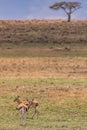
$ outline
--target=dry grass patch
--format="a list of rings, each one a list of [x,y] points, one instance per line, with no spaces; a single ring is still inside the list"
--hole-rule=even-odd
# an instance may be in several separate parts
[[[0,58],[0,70],[1,74],[0,72],[0,77],[20,77],[37,78],[56,78],[60,77],[61,79],[61,77],[76,78],[80,78],[87,77],[87,59],[85,56],[84,58],[78,57],[57,57],[45,58],[41,58],[37,57],[39,58]]]

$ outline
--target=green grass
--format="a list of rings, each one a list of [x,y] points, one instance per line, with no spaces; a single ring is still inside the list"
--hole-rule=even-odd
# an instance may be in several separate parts
[[[63,91],[70,88],[76,88],[74,89],[80,88],[78,89],[86,88],[87,84],[87,79],[61,79],[63,78],[57,79],[30,79],[12,78],[1,78],[0,81],[0,90],[7,91],[7,93],[5,94],[1,94],[0,97],[0,129],[3,130],[43,130],[41,129],[46,130],[68,130],[68,129],[72,130],[72,128],[79,128],[86,127],[87,125],[87,99],[85,98],[76,98],[78,97],[70,98],[72,97],[60,99],[49,98],[49,96],[46,92],[47,88],[49,90],[52,88],[56,89],[54,88],[60,89]],[[14,102],[13,101],[14,98],[18,93],[22,98],[31,97],[29,98],[33,97],[37,98],[39,101],[39,109],[38,107],[39,113],[39,117],[34,119],[35,120],[30,119],[31,115],[33,112],[33,110],[31,110],[27,113],[27,117],[26,124],[22,126],[20,125],[19,116],[20,116],[18,111],[16,110],[16,106]],[[36,90],[32,92],[27,91],[23,93],[21,93],[23,88],[23,90],[28,89]],[[19,90],[15,90],[16,85],[17,86],[19,86]],[[23,87],[24,85],[24,89]]]
[[[1,106],[0,111],[1,115],[0,122],[0,129],[6,128],[4,129],[8,130],[11,129],[15,130],[15,129],[19,130],[19,128],[25,129],[30,128],[32,130],[45,129],[49,128],[47,129],[57,130],[59,128],[67,128],[80,127],[85,127],[87,125],[86,120],[87,122],[87,115],[86,117],[87,111],[87,99],[69,99],[64,99],[64,103],[60,105],[58,102],[58,100],[56,101],[57,100],[49,101],[51,100],[41,102],[39,107],[39,111],[40,113],[38,119],[36,117],[34,120],[30,119],[31,115],[30,116],[31,112],[28,112],[27,117],[26,124],[23,126],[20,125],[19,118],[19,114],[15,107],[9,106],[12,104],[10,104],[7,106]],[[84,105],[79,105],[79,103],[85,103],[85,107]],[[9,99],[9,96],[6,98]],[[74,104],[71,103],[75,102],[74,103]],[[3,113],[2,111],[3,109]]]
[[[60,89],[61,88],[66,88],[64,89],[73,88],[81,88],[79,89],[83,88],[87,88],[87,80],[86,78],[82,79],[78,79],[66,78],[53,78],[39,79],[41,78],[37,79],[21,78],[12,78],[8,77],[6,78],[0,78],[0,89],[7,89],[12,90],[10,89],[15,89],[16,86],[20,86],[18,87],[21,88],[24,86],[25,88],[29,87],[33,88],[37,87],[35,88],[40,89],[46,88],[44,89],[48,88],[46,87],[51,88],[56,87]]]

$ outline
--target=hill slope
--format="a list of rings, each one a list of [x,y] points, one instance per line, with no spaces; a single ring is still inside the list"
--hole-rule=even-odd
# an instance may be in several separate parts
[[[1,22],[0,20],[0,57],[5,56],[7,57],[12,56],[19,56],[23,57],[26,56],[30,57],[35,56],[44,56],[46,57],[51,56],[49,57],[58,56],[67,56],[65,55],[72,56],[87,56],[87,21],[72,21],[71,23],[65,22],[67,21],[55,20],[32,20],[20,21],[12,20],[14,21],[9,20],[7,21],[2,20]]]
[[[70,23],[66,22],[67,21],[50,20],[33,20],[29,21],[0,21],[0,43],[17,43],[15,44],[20,43],[53,43],[57,44],[66,43],[87,43],[87,21],[74,21]]]

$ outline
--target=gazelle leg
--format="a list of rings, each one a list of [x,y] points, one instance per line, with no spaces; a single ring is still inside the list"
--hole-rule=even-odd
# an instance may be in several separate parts
[[[38,119],[39,112],[36,108],[36,113]]]
[[[39,113],[35,107],[34,115],[33,113],[32,118],[32,120],[37,113],[37,117],[38,116],[38,112]]]
[[[22,110],[19,111],[21,111],[20,124],[23,125],[25,124],[26,116],[26,111],[24,107],[20,109]]]

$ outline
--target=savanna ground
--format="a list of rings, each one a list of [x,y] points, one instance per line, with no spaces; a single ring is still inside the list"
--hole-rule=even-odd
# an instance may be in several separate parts
[[[87,40],[87,22],[84,21],[78,24],[75,22],[68,25],[68,23],[56,22],[51,21],[50,23],[45,21],[41,23],[35,22],[35,21],[28,23],[28,21],[24,23],[24,22],[11,21],[9,24],[9,21],[1,21],[1,28],[0,33],[3,37],[0,37],[0,130],[87,130]],[[21,99],[26,99],[26,97],[31,98],[35,98],[40,103],[38,108],[39,112],[39,117],[32,120],[31,117],[33,110],[28,111],[25,125],[20,126],[19,115],[20,117],[19,111],[16,110],[16,105],[13,101],[16,95],[20,95]],[[44,32],[44,27],[46,31],[51,28],[50,33]],[[41,36],[46,33],[49,34],[38,38],[37,35]],[[55,34],[59,32],[60,36],[53,36]],[[64,39],[60,38],[65,36],[65,41],[60,41]],[[54,26],[55,24],[59,29],[59,30]],[[67,30],[67,28],[71,27],[73,28]],[[64,24],[64,27],[60,26],[60,25]],[[68,38],[67,34],[71,34]],[[35,24],[31,26],[32,22]],[[32,38],[30,34],[35,37]],[[33,40],[28,41],[29,38]],[[49,42],[53,39],[52,43]],[[51,34],[53,37],[51,40]],[[24,36],[22,33],[23,30]],[[47,40],[46,42],[43,40]],[[24,45],[24,41],[26,42]],[[43,23],[43,28],[42,26]]]

